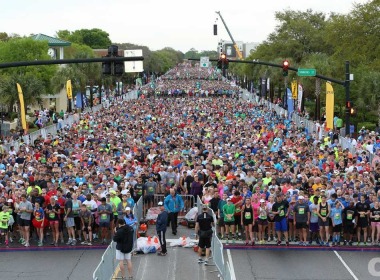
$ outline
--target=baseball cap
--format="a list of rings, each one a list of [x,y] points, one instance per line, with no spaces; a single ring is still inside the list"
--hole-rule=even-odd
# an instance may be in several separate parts
[[[300,196],[299,195],[298,200],[304,199],[304,196]]]
[[[231,198],[227,198],[227,201],[231,201]]]
[[[265,203],[265,200],[264,199],[260,199],[260,203]]]
[[[13,203],[13,200],[12,199],[8,199],[7,202],[9,203]]]
[[[208,207],[208,205],[207,204],[203,204],[202,207],[202,209],[207,209]]]
[[[109,193],[112,194],[116,194],[116,191],[114,190],[110,190]]]
[[[163,202],[161,200],[159,203],[158,201],[158,206],[163,206]]]
[[[132,209],[130,207],[126,207],[125,210],[127,211]]]

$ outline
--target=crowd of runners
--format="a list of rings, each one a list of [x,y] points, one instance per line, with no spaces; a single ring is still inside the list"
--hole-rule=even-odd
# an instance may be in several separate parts
[[[145,95],[150,96],[163,96],[186,97],[196,96],[203,97],[209,97],[225,95],[228,96],[237,95],[239,88],[231,84],[231,82],[224,80],[220,72],[210,67],[206,68],[202,68],[197,65],[193,65],[190,63],[181,63],[163,75],[157,78],[152,80],[141,88],[141,92]]]
[[[64,128],[55,136],[41,137],[29,145],[23,143],[18,151],[0,149],[0,220],[1,242],[8,246],[13,242],[19,242],[25,246],[57,246],[64,243],[74,246],[80,243],[91,246],[95,241],[106,244],[111,240],[117,219],[122,218],[133,227],[138,223],[130,211],[141,196],[147,205],[151,207],[154,194],[178,194],[198,196],[215,211],[218,217],[218,234],[228,242],[241,238],[249,245],[262,244],[273,240],[280,244],[295,241],[302,245],[315,242],[321,245],[357,244],[378,245],[380,228],[380,166],[377,162],[369,163],[368,150],[360,148],[355,155],[342,148],[337,140],[327,134],[321,141],[317,135],[308,134],[302,126],[298,127],[264,106],[236,98],[195,98],[142,98],[130,101],[114,100],[107,109],[80,115],[80,122]],[[360,140],[363,148],[367,143],[380,141],[377,133],[365,133]],[[178,79],[179,87],[186,83],[186,79]]]

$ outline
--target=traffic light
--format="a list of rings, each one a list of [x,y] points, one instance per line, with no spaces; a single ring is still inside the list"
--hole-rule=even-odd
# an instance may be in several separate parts
[[[288,72],[289,62],[288,60],[284,60],[282,65],[283,71],[283,75],[284,77],[288,76]]]
[[[228,69],[229,63],[229,62],[225,54],[223,52],[220,56],[220,57],[217,63],[217,68],[222,70],[224,69]]]
[[[124,72],[124,62],[122,61],[118,62],[114,62],[114,75],[122,75]]]
[[[349,114],[351,116],[355,116],[356,114],[356,109],[355,109],[352,101],[346,101],[346,110]]]
[[[111,67],[111,63],[109,62],[102,62],[102,74],[105,75],[110,75],[112,74]]]

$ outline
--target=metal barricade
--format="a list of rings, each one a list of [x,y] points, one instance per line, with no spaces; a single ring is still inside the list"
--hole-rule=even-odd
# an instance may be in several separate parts
[[[116,268],[118,264],[115,258],[116,250],[116,243],[112,242],[108,247],[102,256],[101,260],[99,264],[93,273],[93,280],[111,280],[114,274]]]

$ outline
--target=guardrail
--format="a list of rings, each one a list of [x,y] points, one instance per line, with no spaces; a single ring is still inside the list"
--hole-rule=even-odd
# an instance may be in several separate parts
[[[80,114],[71,114],[65,119],[55,124],[48,126],[42,128],[29,134],[20,137],[20,139],[12,141],[3,145],[4,149],[8,152],[12,146],[17,153],[21,145],[25,144],[30,145],[34,145],[34,141],[40,136],[45,138],[49,133],[53,136],[55,136],[59,130],[67,126],[71,127],[75,123],[79,122],[80,118]],[[83,113],[97,112],[104,107],[108,108],[109,104],[110,105],[108,101],[105,102],[92,107],[88,107],[84,109]],[[127,93],[120,96],[118,100],[128,100],[137,99],[138,96],[137,91],[132,91]]]
[[[274,108],[279,115],[287,116],[287,111],[279,106],[268,101],[260,99],[259,97],[251,93],[246,90],[243,90],[242,99],[258,104],[263,104],[270,109]],[[307,129],[307,133],[319,133],[319,128],[315,122],[299,116],[295,111],[292,115],[292,120],[296,125],[298,127],[304,127]],[[350,142],[349,138],[345,137],[345,130],[343,127],[340,131],[339,139],[339,143],[340,143],[343,149],[348,149],[352,155],[358,151],[354,145]],[[369,162],[373,163],[372,162],[374,158],[374,153],[367,153],[369,158]]]

